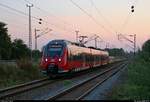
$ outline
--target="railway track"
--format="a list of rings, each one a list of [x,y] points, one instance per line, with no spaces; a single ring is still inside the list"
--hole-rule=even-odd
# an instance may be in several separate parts
[[[63,78],[54,80],[49,80],[49,78],[43,78],[45,79],[37,80],[23,84],[12,87],[7,88],[2,90],[0,90],[0,100],[7,100],[5,101],[15,100],[19,98],[17,97],[16,99],[16,96],[21,94],[23,93],[27,93],[29,90],[29,94],[31,92],[32,94],[33,89],[38,90],[42,88],[43,87],[49,86],[48,87],[44,89],[51,88],[50,92],[53,92],[54,94],[54,89],[56,89],[52,87],[57,86],[58,83],[62,83],[67,79],[61,79]],[[116,62],[118,63],[114,63],[107,66],[104,66],[104,69],[102,69],[106,71],[101,72],[101,75],[107,72],[108,72],[108,70],[111,69],[113,69],[115,65],[116,66],[117,66],[121,64],[123,62]],[[94,72],[89,72],[89,73],[87,72],[89,71],[85,72],[75,75],[77,77],[73,77],[70,79],[68,80],[73,80],[75,79],[79,81],[80,79],[81,81],[80,76],[83,76],[88,73],[88,74],[93,73],[95,72],[93,71]],[[60,95],[58,95],[58,92],[57,94],[53,95],[55,94],[49,95],[51,96],[47,98],[46,96],[46,99],[57,99],[57,96],[60,96]],[[67,91],[68,92],[66,88],[65,90],[62,91],[64,92]],[[24,99],[28,99],[28,98],[23,98]],[[60,92],[61,95],[62,93],[62,92]],[[70,89],[71,90],[74,88]],[[31,99],[33,98],[29,98],[30,99]],[[107,71],[106,69],[107,69],[108,69]],[[86,83],[85,81],[84,83]],[[59,90],[58,88],[57,90]],[[95,71],[96,73],[96,70]],[[86,76],[88,75],[85,75]]]
[[[86,96],[93,90],[98,86],[104,82],[115,74],[119,71],[126,66],[126,63],[123,63],[123,64],[111,67],[111,68],[104,71],[94,76],[93,76],[90,78],[81,82],[81,83],[74,85],[71,87],[62,91],[57,94],[54,95],[47,98],[46,100],[80,100],[84,99],[85,95]]]
[[[17,94],[22,93],[26,91],[34,89],[45,85],[49,84],[53,82],[52,80],[49,80],[49,78],[45,78],[37,80],[36,80],[23,84],[18,85],[11,87],[0,90],[0,100],[1,100],[5,98],[13,96]]]

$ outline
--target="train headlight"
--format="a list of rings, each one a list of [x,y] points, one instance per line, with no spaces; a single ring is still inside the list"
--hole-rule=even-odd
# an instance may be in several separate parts
[[[45,61],[47,62],[48,60],[46,57]]]
[[[59,58],[58,60],[60,63],[61,59],[61,58]]]

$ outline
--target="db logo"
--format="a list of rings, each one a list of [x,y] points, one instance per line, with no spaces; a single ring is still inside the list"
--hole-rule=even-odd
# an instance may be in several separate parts
[[[56,60],[52,59],[50,60],[53,62]]]

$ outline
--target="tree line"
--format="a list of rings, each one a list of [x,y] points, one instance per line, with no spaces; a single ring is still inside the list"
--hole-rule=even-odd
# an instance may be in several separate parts
[[[111,48],[107,49],[109,48],[105,49],[106,50],[107,50],[110,56],[126,56],[127,53],[121,48],[115,48],[109,49]]]
[[[141,58],[145,60],[146,62],[150,62],[150,39],[148,40],[143,44],[142,48],[143,49],[138,51],[138,52]]]
[[[18,39],[13,39],[15,40],[11,41],[10,35],[8,35],[8,28],[6,26],[8,25],[2,22],[0,22],[0,59],[3,60],[19,59],[24,59],[22,58],[28,59],[30,58],[31,52],[31,51],[23,41],[24,40]],[[33,58],[37,59],[40,58],[41,54],[42,53],[38,50],[33,50],[32,53]]]

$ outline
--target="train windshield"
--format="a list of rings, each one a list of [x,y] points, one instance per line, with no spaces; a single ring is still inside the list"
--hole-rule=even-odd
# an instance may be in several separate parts
[[[57,56],[60,57],[62,55],[63,51],[63,45],[49,45],[46,52],[48,52],[45,54],[49,57],[53,57]]]

